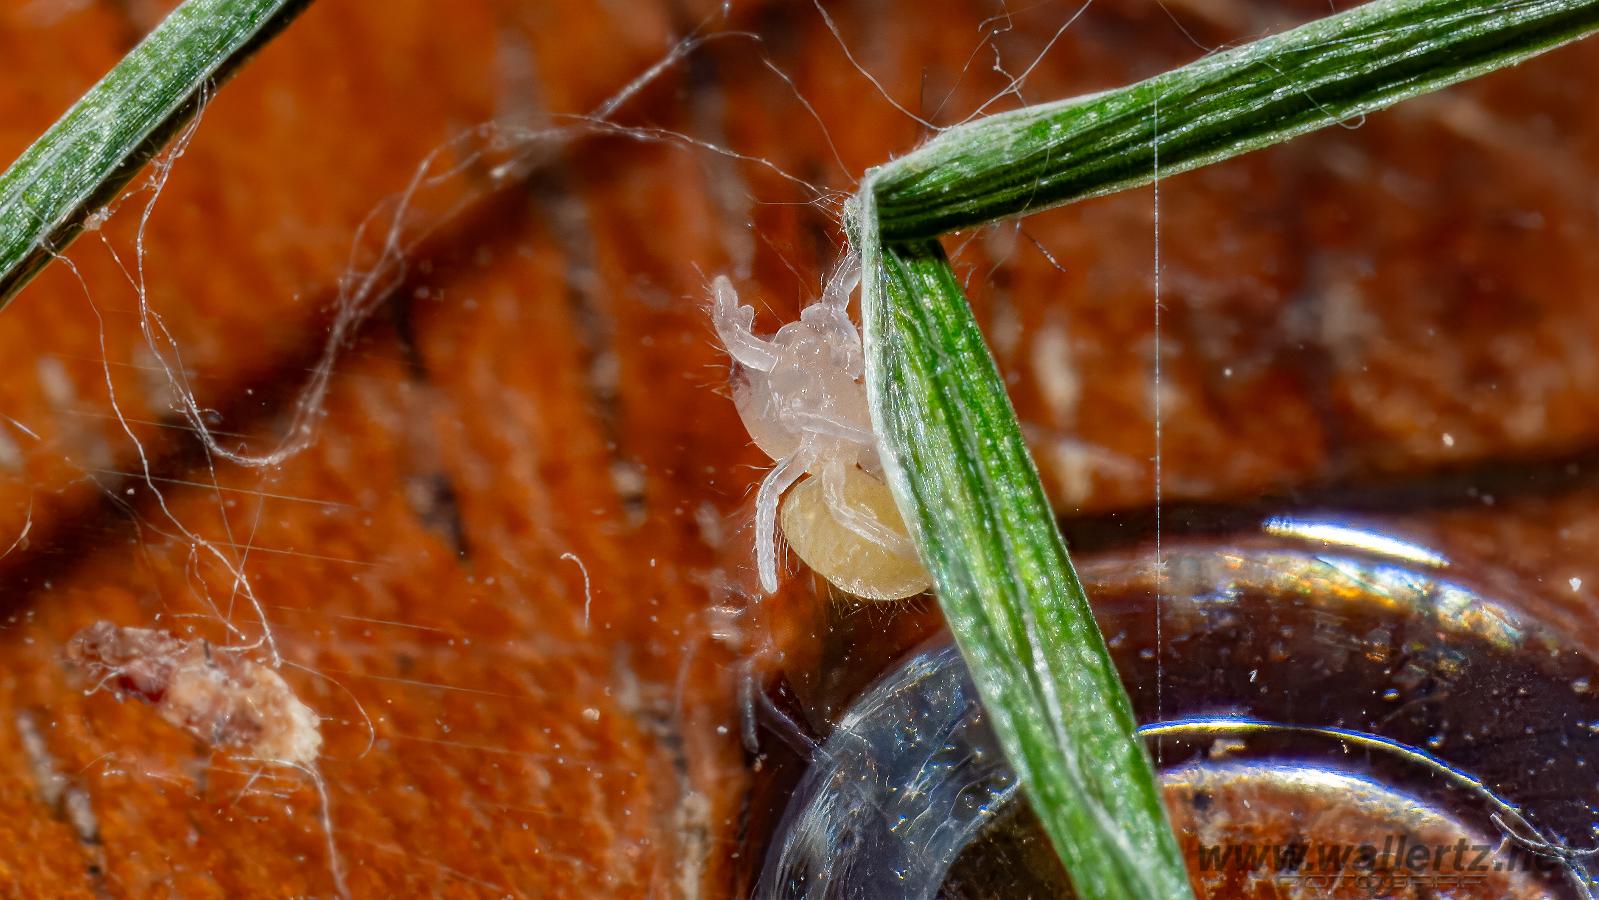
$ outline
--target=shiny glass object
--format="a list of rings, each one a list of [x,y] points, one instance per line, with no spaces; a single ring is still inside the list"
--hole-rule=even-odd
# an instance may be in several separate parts
[[[1589,772],[1599,741],[1599,664],[1590,650],[1506,600],[1490,598],[1451,571],[1443,556],[1377,532],[1331,523],[1271,522],[1266,532],[1219,544],[1188,543],[1166,549],[1159,579],[1149,553],[1124,553],[1083,566],[1098,618],[1134,699],[1196,887],[1208,896],[1591,896],[1595,878],[1591,852],[1599,790]],[[945,641],[918,650],[861,696],[815,753],[764,860],[760,897],[815,897],[1056,895],[1070,888],[985,726],[958,655]]]

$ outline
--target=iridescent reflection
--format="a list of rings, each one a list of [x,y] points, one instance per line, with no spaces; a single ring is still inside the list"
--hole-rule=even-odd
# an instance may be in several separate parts
[[[1593,896],[1599,782],[1588,771],[1599,754],[1599,665],[1593,656],[1518,610],[1446,578],[1442,556],[1351,525],[1277,520],[1267,536],[1220,546],[1167,547],[1159,588],[1148,556],[1126,555],[1085,564],[1082,575],[1162,776],[1169,806],[1201,895],[1230,896],[1266,889],[1289,896]],[[1061,895],[1067,883],[996,748],[957,652],[946,644],[925,647],[863,694],[821,746],[792,798],[764,862],[758,897],[882,897]]]

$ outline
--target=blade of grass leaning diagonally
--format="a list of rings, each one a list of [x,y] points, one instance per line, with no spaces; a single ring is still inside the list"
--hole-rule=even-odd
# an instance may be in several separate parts
[[[999,115],[945,131],[920,149],[869,173],[846,215],[851,237],[863,259],[862,315],[870,405],[888,481],[933,579],[940,601],[1003,747],[1082,898],[1170,898],[1191,896],[1186,873],[1121,685],[1072,566],[998,373],[936,236],[941,233],[1139,185],[1281,141],[1528,58],[1599,29],[1599,0],[1377,0],[1365,6],[1214,56],[1123,89]]]
[[[1152,178],[1157,151],[1163,177],[1262,148],[1530,58],[1599,29],[1599,0],[1375,0],[1366,4],[1201,60],[1133,85],[1093,95],[1023,108],[949,129],[914,152],[877,169],[872,178],[883,241],[921,238],[1145,184]],[[1158,97],[1160,118],[1151,115]]]
[[[86,216],[109,201],[194,112],[202,93],[226,78],[240,63],[290,22],[311,0],[186,0],[137,45],[0,176],[0,307],[4,306],[36,273],[79,232]]]

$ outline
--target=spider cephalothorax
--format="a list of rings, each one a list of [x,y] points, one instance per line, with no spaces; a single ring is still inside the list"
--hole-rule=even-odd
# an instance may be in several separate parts
[[[786,491],[805,477],[781,507],[784,536],[808,565],[844,591],[872,599],[896,599],[925,591],[931,580],[919,562],[888,489],[883,480],[862,377],[864,360],[860,336],[848,313],[849,299],[859,281],[858,267],[847,261],[828,281],[820,300],[804,309],[798,321],[787,323],[768,339],[753,333],[754,308],[741,304],[729,279],[719,275],[714,282],[714,325],[734,364],[730,381],[737,410],[753,441],[776,463],[761,483],[756,500],[756,556],[762,590],[771,593],[777,588],[776,537],[779,503]]]

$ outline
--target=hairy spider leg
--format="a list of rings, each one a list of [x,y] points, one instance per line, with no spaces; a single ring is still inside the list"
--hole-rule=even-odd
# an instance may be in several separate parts
[[[763,480],[757,492],[755,529],[756,533],[758,574],[763,591],[770,595],[777,590],[776,547],[776,520],[778,504],[783,493],[806,473],[811,463],[812,451],[807,438],[794,454],[777,462]]]
[[[835,443],[841,444],[831,453],[818,454],[828,458],[836,457],[853,458],[860,448],[875,446],[876,441],[875,434],[868,429],[852,425],[836,417],[803,409],[791,409],[786,412],[789,419],[803,428],[804,433],[835,439]]]
[[[847,309],[850,299],[860,282],[861,273],[858,255],[848,254],[838,265],[825,284],[820,302],[828,306],[841,310]]]
[[[912,558],[916,556],[915,548],[908,539],[887,527],[871,512],[851,504],[845,493],[846,463],[835,457],[825,462],[821,474],[823,496],[828,512],[843,526],[864,539],[895,554]]]
[[[756,336],[753,332],[754,307],[741,304],[731,281],[723,274],[713,280],[713,290],[715,298],[713,318],[718,335],[731,357],[741,365],[763,372],[769,372],[777,365],[778,353],[771,343]]]

